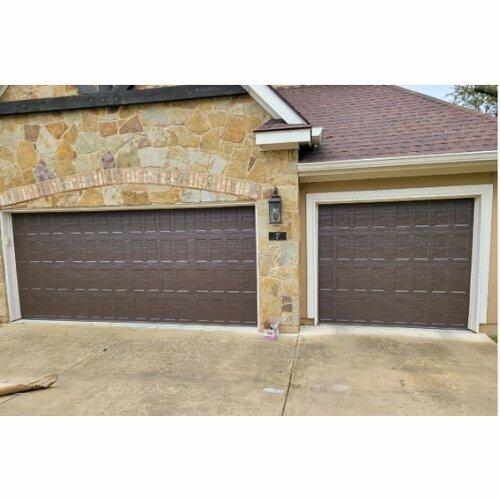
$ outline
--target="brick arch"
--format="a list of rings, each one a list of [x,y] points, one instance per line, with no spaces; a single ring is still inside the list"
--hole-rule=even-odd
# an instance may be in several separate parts
[[[239,196],[251,200],[257,200],[269,197],[272,186],[224,175],[189,171],[158,167],[131,167],[129,168],[112,168],[99,171],[72,175],[58,178],[54,178],[4,191],[0,196],[0,206],[3,207],[33,200],[44,197],[77,190],[105,186],[136,184],[169,186],[204,190],[222,194],[229,194]]]

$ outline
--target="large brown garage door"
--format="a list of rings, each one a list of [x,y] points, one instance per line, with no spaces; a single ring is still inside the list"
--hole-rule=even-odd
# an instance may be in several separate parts
[[[431,327],[467,327],[468,314],[474,201],[470,199],[407,202],[324,205],[319,206],[319,322],[396,325]]]
[[[13,219],[15,247],[22,318],[61,319],[248,324],[256,324],[256,261],[254,207],[230,207],[225,208],[28,214],[14,214]]]

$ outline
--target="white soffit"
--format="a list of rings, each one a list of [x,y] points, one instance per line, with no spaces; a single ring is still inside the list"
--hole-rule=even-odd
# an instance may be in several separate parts
[[[308,124],[281,96],[268,85],[241,85],[274,119],[283,119],[288,124]]]

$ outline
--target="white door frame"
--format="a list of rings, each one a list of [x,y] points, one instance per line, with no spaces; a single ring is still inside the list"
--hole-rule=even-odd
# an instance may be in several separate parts
[[[186,209],[191,208],[216,208],[249,206],[254,207],[255,227],[256,259],[256,291],[257,313],[257,331],[260,324],[260,314],[259,299],[260,295],[259,264],[259,222],[256,201],[244,201],[242,202],[206,202],[179,204],[164,204],[140,206],[78,207],[19,209],[8,209],[0,211],[0,230],[4,268],[6,294],[8,306],[10,322],[21,319],[21,313],[18,283],[12,222],[12,214],[21,213],[44,213],[95,212],[112,211]]]
[[[491,232],[493,185],[465,185],[463,186],[448,186],[341,192],[311,193],[306,195],[307,255],[307,308],[308,318],[313,319],[316,325],[318,321],[318,205],[323,204],[335,204],[365,202],[404,201],[438,199],[474,198],[473,246],[472,251],[470,293],[468,328],[475,332],[479,332],[479,324],[487,322],[488,287]]]
[[[0,215],[0,230],[2,245],[2,251],[4,267],[4,274],[7,302],[9,314],[9,321],[20,319],[21,315],[17,274],[12,224],[12,218],[10,213],[2,211]]]

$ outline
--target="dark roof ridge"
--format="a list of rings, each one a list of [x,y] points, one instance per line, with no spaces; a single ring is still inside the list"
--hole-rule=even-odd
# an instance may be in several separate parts
[[[450,102],[413,90],[403,87],[395,85],[383,85],[399,91],[414,95],[418,97],[432,101],[439,104],[445,105],[449,107],[458,111],[462,111],[467,113],[471,113],[476,116],[494,120],[494,121],[498,120],[496,116],[486,113],[461,106],[455,103]]]

